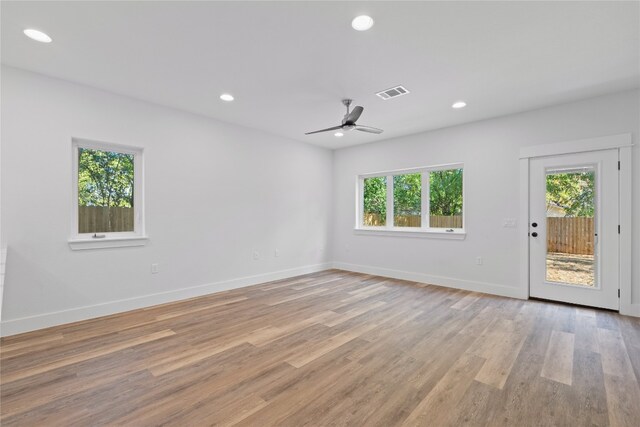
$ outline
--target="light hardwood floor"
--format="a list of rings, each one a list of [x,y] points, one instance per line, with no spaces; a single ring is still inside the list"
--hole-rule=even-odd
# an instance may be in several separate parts
[[[640,426],[640,320],[610,312],[537,301],[524,301],[334,270],[5,338],[1,347],[1,421],[3,426],[148,425],[200,426],[205,425],[273,426],[334,425],[375,426],[494,426]]]

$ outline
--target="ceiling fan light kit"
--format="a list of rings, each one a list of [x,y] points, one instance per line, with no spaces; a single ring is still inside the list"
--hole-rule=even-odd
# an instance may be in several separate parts
[[[363,106],[356,106],[350,112],[350,107],[353,99],[343,99],[342,102],[345,106],[347,111],[342,120],[342,124],[337,126],[305,133],[305,135],[308,135],[330,131],[349,131],[354,129],[363,132],[377,134],[381,134],[384,130],[368,126],[360,125],[356,123],[364,110]],[[341,133],[343,132],[338,132],[334,135],[338,137],[337,133]]]

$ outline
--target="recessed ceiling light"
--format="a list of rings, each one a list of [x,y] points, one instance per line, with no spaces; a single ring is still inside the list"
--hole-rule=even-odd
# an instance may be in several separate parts
[[[43,32],[33,29],[25,29],[23,32],[26,36],[36,41],[44,43],[48,43],[52,42],[52,38]]]
[[[466,102],[462,101],[458,101],[453,104],[452,103],[452,108],[456,109],[460,109],[466,107]]]
[[[337,132],[333,135],[337,137],[342,137],[344,134],[341,132]]]
[[[368,30],[373,26],[374,22],[374,21],[370,16],[364,15],[360,15],[353,19],[352,24],[352,26],[355,30],[360,31],[364,31]]]
[[[225,93],[219,96],[221,100],[229,102],[234,100],[234,98],[231,94]]]

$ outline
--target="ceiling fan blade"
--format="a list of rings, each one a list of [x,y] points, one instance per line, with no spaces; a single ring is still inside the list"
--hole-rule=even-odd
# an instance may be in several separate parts
[[[333,127],[332,127],[320,130],[309,132],[305,133],[305,135],[315,134],[318,133],[325,132],[342,129],[342,126],[335,126]]]
[[[357,106],[344,118],[343,123],[355,124],[355,123],[358,119],[364,110],[362,106]]]
[[[384,132],[382,131],[384,130],[376,128],[367,126],[356,125],[354,129],[359,131],[376,134],[380,134]]]

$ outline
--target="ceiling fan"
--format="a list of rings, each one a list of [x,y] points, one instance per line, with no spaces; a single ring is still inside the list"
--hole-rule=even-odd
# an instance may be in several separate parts
[[[304,133],[307,135],[337,130],[349,131],[353,129],[364,132],[377,134],[381,134],[384,130],[367,126],[359,125],[356,123],[364,109],[362,106],[355,106],[351,112],[349,110],[353,99],[343,99],[342,102],[346,107],[347,111],[342,120],[342,124],[337,126],[315,131]]]

